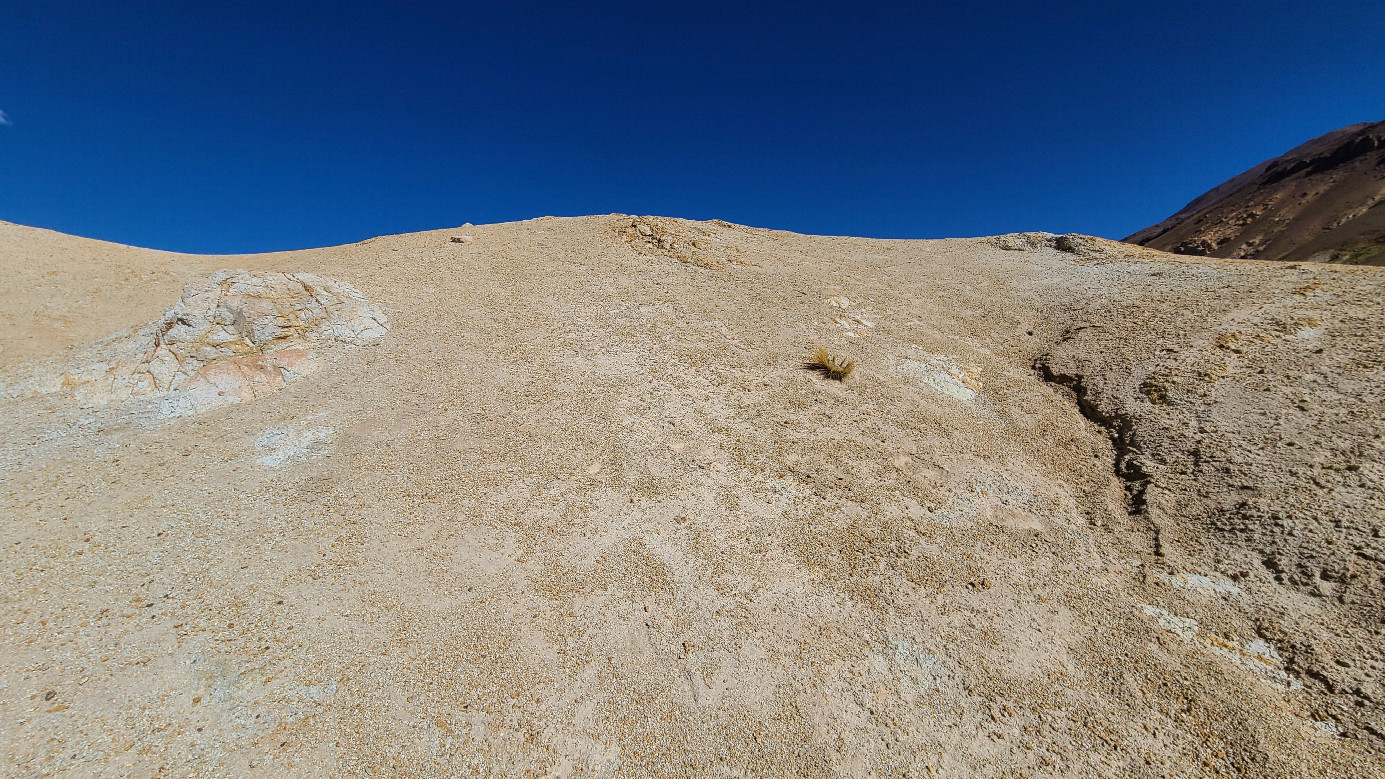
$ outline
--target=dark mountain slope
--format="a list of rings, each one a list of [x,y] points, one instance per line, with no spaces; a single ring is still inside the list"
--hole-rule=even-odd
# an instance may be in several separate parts
[[[1187,255],[1294,261],[1308,260],[1385,266],[1385,122],[1356,124],[1327,133],[1233,178],[1189,203],[1186,207],[1168,219],[1125,238],[1126,242]]]

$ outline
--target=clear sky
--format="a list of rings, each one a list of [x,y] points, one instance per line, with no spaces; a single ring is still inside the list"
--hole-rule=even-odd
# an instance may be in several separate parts
[[[820,3],[814,2],[442,3],[353,0],[256,2],[0,0],[0,219],[131,244],[192,252],[248,252],[346,243],[381,234],[538,217],[618,212],[710,218],[811,233],[899,237],[967,236],[1027,230],[1074,231],[1118,238],[1165,217],[1219,182],[1320,133],[1354,122],[1385,120],[1385,1],[1358,0]]]

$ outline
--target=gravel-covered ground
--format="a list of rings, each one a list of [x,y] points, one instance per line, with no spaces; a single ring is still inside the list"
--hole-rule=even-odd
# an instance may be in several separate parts
[[[928,242],[815,237],[708,222],[617,215],[456,228],[307,251],[232,257],[173,255],[0,224],[0,772],[7,776],[404,776],[1385,776],[1385,418],[1384,269],[1185,258],[1087,237],[1032,234]],[[855,364],[843,382],[808,366],[818,345]]]

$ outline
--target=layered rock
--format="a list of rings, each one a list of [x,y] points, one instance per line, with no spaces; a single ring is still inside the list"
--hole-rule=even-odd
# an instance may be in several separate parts
[[[115,334],[99,342],[20,369],[17,377],[0,385],[0,390],[12,397],[65,393],[86,406],[141,400],[156,402],[160,416],[182,416],[272,393],[318,369],[320,362],[313,350],[331,346],[361,346],[377,340],[388,332],[388,317],[351,285],[305,273],[272,273],[225,269],[187,285],[180,299],[155,321]]]

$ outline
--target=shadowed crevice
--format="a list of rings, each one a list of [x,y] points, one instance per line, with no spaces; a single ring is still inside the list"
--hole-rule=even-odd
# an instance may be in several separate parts
[[[1151,479],[1143,464],[1138,448],[1134,444],[1134,421],[1129,415],[1101,410],[1092,399],[1090,388],[1082,375],[1065,373],[1056,369],[1050,364],[1048,354],[1035,360],[1034,369],[1043,381],[1063,386],[1073,392],[1080,414],[1105,430],[1110,437],[1115,455],[1114,474],[1122,482],[1129,501],[1129,513],[1133,516],[1144,516],[1147,509],[1146,495]],[[1162,545],[1158,540],[1156,527],[1156,552],[1162,556]]]

